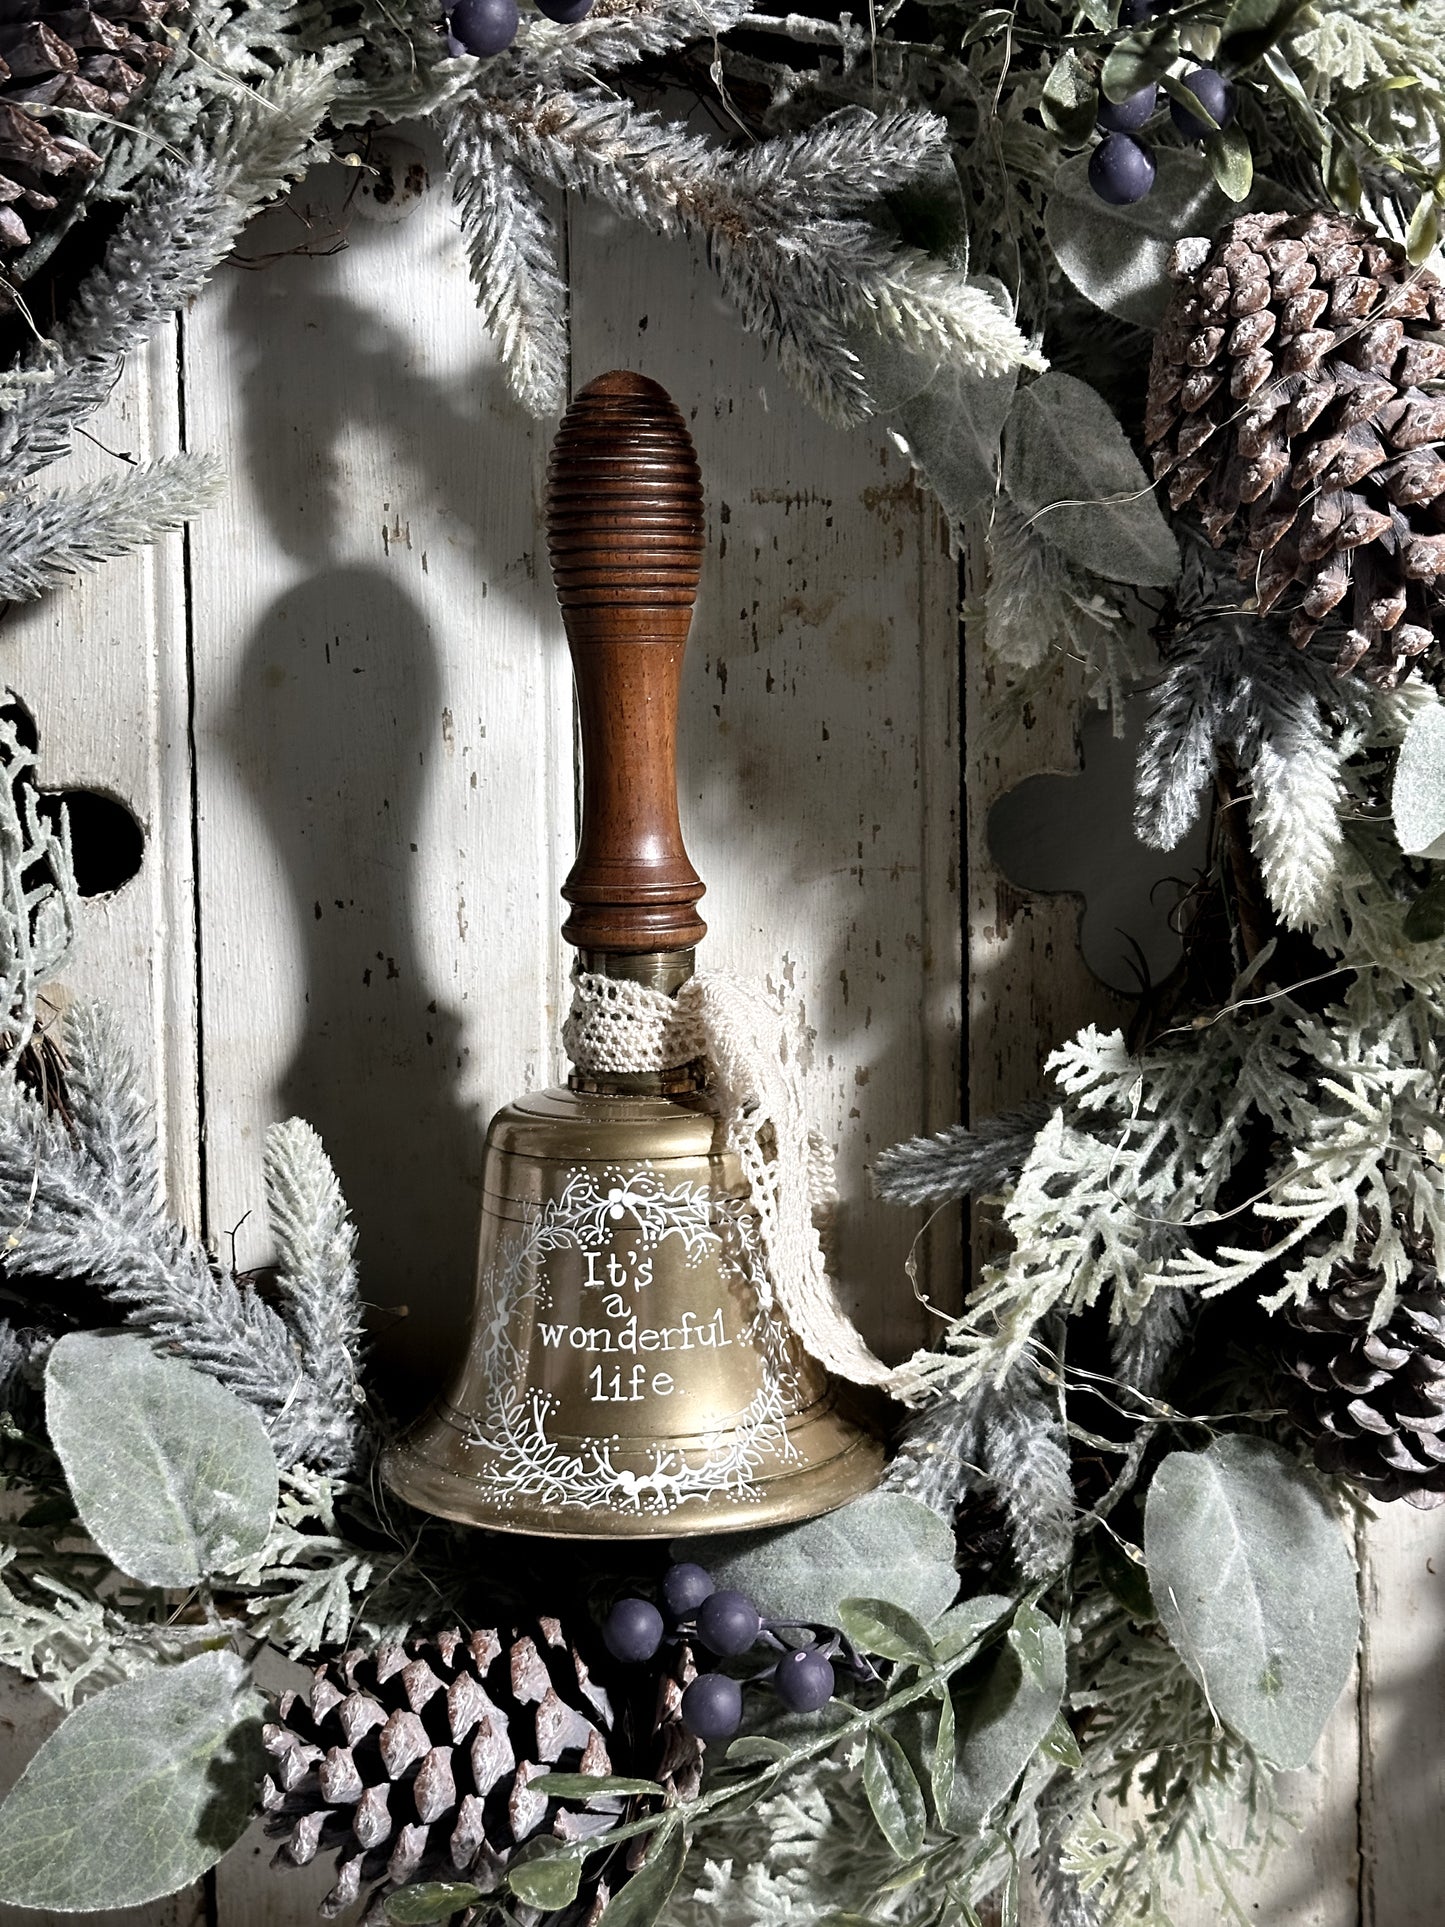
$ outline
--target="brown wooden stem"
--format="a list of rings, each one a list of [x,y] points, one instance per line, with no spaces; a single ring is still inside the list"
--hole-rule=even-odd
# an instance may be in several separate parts
[[[547,515],[549,552],[572,657],[579,705],[583,760],[582,820],[577,858],[561,893],[574,908],[562,934],[583,950],[619,954],[691,948],[707,930],[694,906],[705,890],[684,848],[677,805],[676,752],[678,690],[703,550],[702,489],[696,456],[682,415],[659,384],[637,374],[616,371],[594,380],[576,396],[557,434],[549,472]]]

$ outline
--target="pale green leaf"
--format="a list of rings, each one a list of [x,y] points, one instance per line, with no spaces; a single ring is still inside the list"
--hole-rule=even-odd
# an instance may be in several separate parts
[[[1396,837],[1404,853],[1429,857],[1445,857],[1445,706],[1435,700],[1417,709],[1408,726],[1399,753],[1394,780],[1392,806]]]
[[[1108,579],[1143,586],[1168,587],[1179,577],[1178,546],[1156,500],[1153,488],[1107,403],[1087,382],[1053,370],[1018,392],[1005,429],[1003,479],[1011,499],[1041,535],[1078,565]]]
[[[551,1912],[569,1905],[579,1891],[584,1855],[575,1848],[561,1846],[553,1839],[529,1841],[507,1867],[507,1885],[523,1902]]]
[[[922,1849],[927,1813],[919,1783],[900,1744],[886,1731],[874,1727],[867,1736],[863,1767],[863,1783],[871,1810],[891,1850],[902,1860],[910,1859]]]
[[[1073,156],[1062,164],[1055,175],[1045,212],[1045,229],[1052,252],[1068,278],[1093,305],[1142,327],[1154,328],[1161,318],[1172,287],[1166,268],[1172,247],[1184,236],[1212,234],[1232,211],[1200,154],[1166,147],[1158,150],[1155,186],[1144,199],[1128,207],[1110,207],[1097,197],[1087,180],[1088,155]]]
[[[912,1614],[886,1600],[855,1598],[840,1602],[838,1626],[863,1652],[896,1661],[909,1660],[932,1661],[935,1650],[928,1633]]]
[[[218,1650],[117,1685],[80,1705],[43,1744],[0,1809],[0,1902],[61,1913],[139,1906],[180,1889],[198,1878],[241,1836],[252,1816],[264,1760],[260,1746],[259,1699],[248,1687],[245,1665],[235,1654]]]
[[[1431,188],[1421,195],[1412,215],[1406,238],[1406,251],[1409,262],[1416,267],[1422,265],[1433,252],[1440,239],[1440,200]]]
[[[548,1796],[564,1799],[583,1799],[606,1796],[663,1795],[664,1789],[656,1782],[649,1779],[615,1775],[593,1776],[575,1773],[554,1773],[546,1775],[546,1789]]]
[[[1074,1733],[1062,1712],[1055,1720],[1040,1744],[1042,1751],[1061,1765],[1071,1771],[1076,1771],[1083,1765],[1083,1756]]]
[[[1167,19],[1153,29],[1127,35],[1116,43],[1104,62],[1101,77],[1102,92],[1110,102],[1121,102],[1140,90],[1150,82],[1161,79],[1173,63],[1177,50],[1177,29]]]
[[[1295,1769],[1306,1765],[1351,1670],[1358,1636],[1358,1610],[1353,1562],[1341,1530],[1319,1487],[1288,1451],[1270,1441],[1229,1434],[1200,1452],[1175,1452],[1161,1462],[1146,1499],[1144,1548],[1152,1592],[1164,1629],[1221,1720],[1276,1766]]]
[[[662,1825],[651,1838],[647,1857],[642,1866],[611,1899],[602,1916],[598,1927],[653,1927],[678,1884],[687,1855],[687,1838],[680,1824],[673,1822]]]
[[[958,1700],[959,1745],[953,1803],[954,1822],[961,1827],[976,1825],[1004,1798],[1047,1735],[1060,1710],[1065,1684],[1065,1648],[1059,1627],[1032,1608],[1023,1608],[1009,1637],[983,1679],[969,1696]]]
[[[1237,72],[1263,57],[1283,37],[1302,10],[1307,0],[1234,0],[1224,20],[1221,37],[1220,59],[1227,71]]]
[[[1098,88],[1090,71],[1078,54],[1067,48],[1051,68],[1041,93],[1039,111],[1045,125],[1064,141],[1072,144],[1084,142],[1092,131],[1098,108]]]
[[[1230,201],[1237,203],[1247,200],[1253,185],[1253,159],[1248,137],[1236,122],[1210,135],[1203,142],[1206,159],[1217,185]]]
[[[1007,1596],[986,1594],[963,1600],[954,1605],[932,1626],[931,1633],[939,1660],[945,1662],[960,1658],[971,1648],[979,1646],[991,1630],[1013,1611],[1014,1601]]]
[[[483,1896],[483,1890],[468,1882],[432,1882],[414,1883],[387,1895],[384,1903],[386,1918],[395,1927],[429,1927],[430,1923],[444,1922]]]
[[[947,1826],[952,1803],[957,1763],[957,1740],[956,1721],[951,1691],[946,1684],[939,1691],[939,1716],[930,1768],[934,1806],[940,1825]]]
[[[782,1742],[762,1735],[745,1735],[730,1743],[725,1757],[728,1765],[752,1765],[785,1761],[792,1757],[792,1749]]]
[[[703,1564],[718,1585],[746,1591],[766,1617],[837,1626],[842,1599],[863,1595],[884,1598],[904,1608],[926,1627],[950,1604],[957,1590],[953,1536],[948,1523],[929,1507],[900,1493],[873,1491],[831,1513],[781,1530],[758,1534],[730,1534],[688,1544],[683,1556]]]

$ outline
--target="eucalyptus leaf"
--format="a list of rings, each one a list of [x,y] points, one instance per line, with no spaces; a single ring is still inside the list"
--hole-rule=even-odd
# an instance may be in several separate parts
[[[58,1340],[46,1368],[46,1423],[85,1529],[121,1571],[149,1586],[189,1588],[208,1575],[232,1571],[265,1545],[279,1497],[277,1464],[264,1430],[254,1410],[210,1377],[156,1353],[138,1336],[73,1333]]]
[[[1403,921],[1403,935],[1408,942],[1438,942],[1445,934],[1445,879],[1438,879],[1428,885],[1411,903]]]
[[[1005,427],[1003,481],[1016,507],[1035,524],[1037,532],[1081,567],[1105,578],[1140,586],[1168,587],[1178,579],[1180,563],[1177,543],[1156,501],[1154,490],[1107,403],[1089,384],[1062,372],[1050,371],[1018,392]]]
[[[197,1880],[240,1837],[251,1819],[264,1761],[260,1744],[259,1699],[248,1685],[245,1665],[234,1653],[216,1651],[114,1686],[81,1704],[42,1745],[0,1808],[0,1902],[61,1913],[140,1906]]]
[[[507,1887],[521,1900],[544,1911],[552,1911],[569,1905],[579,1891],[584,1856],[574,1847],[565,1847],[550,1839],[528,1841],[507,1866]]]
[[[959,1742],[953,1802],[954,1825],[960,1830],[975,1827],[1006,1795],[1051,1728],[1062,1704],[1066,1673],[1064,1639],[1060,1629],[1036,1609],[1024,1607],[985,1676],[957,1703]]]
[[[386,1919],[396,1927],[429,1927],[429,1923],[444,1922],[483,1896],[483,1890],[468,1882],[432,1882],[413,1883],[387,1895],[384,1903]]]
[[[730,1534],[687,1543],[680,1555],[704,1565],[718,1587],[733,1587],[749,1593],[765,1616],[837,1626],[842,1600],[861,1595],[884,1598],[904,1608],[926,1627],[949,1605],[957,1589],[953,1537],[949,1524],[930,1508],[902,1494],[877,1489],[831,1513],[781,1530],[749,1535]]]
[[[1393,788],[1392,805],[1395,836],[1405,854],[1433,857],[1445,856],[1445,706],[1435,700],[1417,710],[1409,723],[1398,756]]]
[[[675,1821],[663,1825],[651,1838],[648,1854],[641,1867],[611,1899],[601,1917],[598,1927],[653,1927],[678,1884],[687,1855],[687,1837],[681,1825]]]
[[[846,1599],[840,1603],[838,1626],[863,1652],[897,1661],[910,1660],[931,1661],[935,1655],[933,1643],[927,1631],[910,1613],[886,1600],[864,1599]]]
[[[876,1726],[868,1732],[863,1761],[863,1786],[874,1816],[890,1848],[900,1860],[912,1859],[921,1850],[926,1826],[926,1812],[921,1788],[904,1751],[891,1734]]]
[[[1153,329],[1162,317],[1171,289],[1167,266],[1172,247],[1184,236],[1212,234],[1231,213],[1231,205],[1219,189],[1201,155],[1174,148],[1161,148],[1156,154],[1157,172],[1154,187],[1143,200],[1127,207],[1108,207],[1088,185],[1088,155],[1077,155],[1063,162],[1055,175],[1045,211],[1045,229],[1052,252],[1069,281],[1095,306],[1142,327]]]
[[[1251,192],[1253,181],[1253,159],[1248,136],[1237,124],[1232,123],[1227,127],[1210,134],[1204,142],[1204,152],[1212,174],[1220,189],[1230,201],[1237,203],[1245,201]]]
[[[1165,1632],[1224,1723],[1279,1768],[1304,1767],[1349,1676],[1358,1637],[1358,1608],[1353,1563],[1344,1536],[1317,1484],[1288,1451],[1268,1440],[1227,1434],[1201,1452],[1175,1452],[1164,1459],[1151,1482],[1145,1505],[1144,1549],[1153,1594]]]
[[[1105,1587],[1138,1623],[1147,1624],[1157,1619],[1158,1615],[1149,1586],[1142,1553],[1131,1547],[1127,1548],[1103,1525],[1093,1535],[1094,1548]]]

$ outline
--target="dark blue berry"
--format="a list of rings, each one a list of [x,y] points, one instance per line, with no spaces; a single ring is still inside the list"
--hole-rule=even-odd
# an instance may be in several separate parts
[[[457,0],[448,19],[449,36],[465,53],[480,57],[490,57],[505,51],[515,39],[520,19],[517,0]]]
[[[801,1714],[816,1711],[832,1697],[835,1687],[834,1668],[826,1656],[814,1646],[788,1652],[778,1663],[772,1680],[778,1696],[790,1710]]]
[[[680,1710],[683,1724],[694,1737],[706,1743],[724,1741],[736,1735],[742,1723],[742,1690],[738,1681],[720,1673],[705,1673],[697,1676],[683,1691]]]
[[[1146,124],[1156,110],[1158,102],[1158,84],[1151,83],[1117,103],[1101,98],[1096,116],[1097,126],[1106,132],[1136,132]]]
[[[1197,68],[1185,74],[1183,83],[1212,117],[1220,129],[1227,126],[1233,118],[1235,101],[1233,84],[1212,68]],[[1170,104],[1171,117],[1180,134],[1189,141],[1202,141],[1214,130],[1176,98],[1172,98]]]
[[[697,1623],[699,1639],[710,1651],[723,1656],[738,1656],[748,1651],[755,1643],[761,1629],[761,1618],[753,1602],[743,1593],[729,1588],[711,1593],[698,1610]]]
[[[649,1602],[636,1598],[624,1598],[614,1605],[603,1627],[603,1641],[612,1656],[625,1663],[641,1663],[651,1659],[656,1653],[662,1640],[664,1625],[661,1613]]]
[[[714,1591],[712,1579],[705,1569],[695,1563],[681,1562],[672,1565],[664,1576],[662,1590],[665,1603],[675,1617],[682,1618],[696,1611]]]
[[[1157,170],[1153,155],[1149,148],[1128,133],[1109,133],[1096,147],[1089,161],[1088,176],[1093,191],[1108,204],[1118,206],[1130,205],[1144,198],[1153,186]]]
[[[576,24],[588,16],[592,8],[593,0],[536,0],[537,9],[546,17],[559,24]]]

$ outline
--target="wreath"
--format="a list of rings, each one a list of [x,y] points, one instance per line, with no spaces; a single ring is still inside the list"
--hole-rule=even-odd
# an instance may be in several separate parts
[[[944,1330],[932,1395],[903,1417],[884,1487],[831,1517],[648,1566],[638,1551],[479,1559],[476,1536],[405,1511],[372,1476],[389,1421],[367,1366],[352,1227],[321,1143],[303,1122],[274,1126],[264,1149],[275,1271],[237,1277],[165,1214],[142,1080],[105,1013],[48,1001],[75,929],[77,895],[66,812],[45,795],[19,707],[0,715],[0,968],[7,1074],[0,1082],[0,1450],[12,1499],[0,1530],[0,1657],[71,1709],[0,1808],[0,1900],[65,1912],[139,1904],[196,1879],[262,1810],[290,1862],[335,1859],[328,1916],[365,1899],[369,1921],[756,1923],[1013,1921],[1030,1872],[1053,1927],[1169,1922],[1172,1885],[1192,1870],[1222,1893],[1278,1833],[1277,1772],[1308,1762],[1357,1652],[1352,1528],[1369,1502],[1445,1503],[1445,1139],[1439,1126],[1445,1021],[1445,713],[1436,688],[1445,651],[1445,289],[1428,266],[1440,235],[1445,58],[1427,1],[888,0],[868,16],[765,12],[733,0],[460,0],[450,15],[380,0],[38,0],[0,32],[0,248],[7,364],[0,376],[0,597],[27,600],[198,512],[219,479],[208,455],[178,456],[69,493],[38,480],[108,394],[124,356],[223,262],[247,218],[317,157],[343,155],[379,201],[397,192],[370,134],[401,115],[440,127],[482,309],[520,403],[554,413],[567,385],[567,294],[552,197],[582,191],[663,234],[700,241],[737,315],[830,419],[885,421],[979,562],[967,645],[992,652],[1008,714],[1066,699],[1079,665],[1098,704],[1147,691],[1135,829],[1168,850],[1208,811],[1209,856],[1180,892],[1181,965],[1141,991],[1128,1029],[1060,1041],[1038,1103],[881,1156],[877,1188],[904,1208],[973,1199],[979,1268],[965,1311]],[[309,1664],[309,1686],[262,1704],[252,1665],[269,1648]]]

